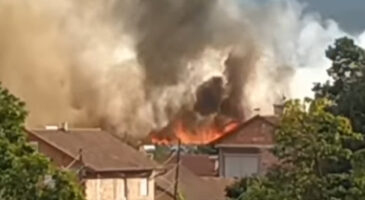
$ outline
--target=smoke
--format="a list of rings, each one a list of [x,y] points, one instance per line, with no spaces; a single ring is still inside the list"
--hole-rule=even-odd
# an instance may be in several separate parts
[[[27,123],[31,128],[68,121],[73,126],[99,126],[115,131],[120,134],[126,133],[144,135],[152,129],[163,127],[182,110],[197,110],[205,115],[218,111],[231,116],[238,117],[253,115],[253,109],[260,107],[262,113],[270,113],[272,104],[284,97],[302,97],[311,94],[312,83],[326,79],[325,70],[330,64],[324,57],[324,50],[336,38],[348,34],[341,30],[334,21],[321,19],[318,14],[303,14],[303,6],[295,1],[270,1],[258,3],[239,0],[185,0],[181,1],[159,0],[103,0],[59,1],[33,0],[31,3],[25,0],[1,0],[0,5],[0,79],[7,88],[26,102],[30,113]],[[204,84],[218,78],[213,85],[218,88],[212,99],[195,95]],[[364,34],[360,36],[351,36],[364,45]]]

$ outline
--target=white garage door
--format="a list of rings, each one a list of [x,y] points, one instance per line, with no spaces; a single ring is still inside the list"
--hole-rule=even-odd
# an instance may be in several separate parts
[[[228,154],[230,155],[225,155],[224,160],[225,164],[224,169],[225,173],[224,173],[226,177],[245,177],[253,175],[258,173],[259,171],[259,156],[257,155],[241,155],[243,154],[238,155],[232,154]]]

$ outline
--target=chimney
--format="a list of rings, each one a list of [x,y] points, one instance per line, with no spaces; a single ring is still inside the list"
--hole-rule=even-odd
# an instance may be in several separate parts
[[[67,122],[63,122],[60,127],[59,130],[61,130],[67,132],[69,128],[68,127],[68,123]]]
[[[282,116],[284,109],[284,105],[282,104],[275,104],[273,105],[274,109],[274,115],[277,116]]]
[[[287,97],[283,96],[280,103],[276,104],[273,105],[274,113],[275,116],[280,116],[278,117],[282,116],[284,110],[286,98]]]

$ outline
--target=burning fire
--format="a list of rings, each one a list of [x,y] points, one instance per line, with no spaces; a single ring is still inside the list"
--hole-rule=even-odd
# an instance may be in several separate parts
[[[178,139],[180,140],[182,144],[186,144],[201,145],[209,144],[225,135],[236,128],[240,124],[237,122],[233,122],[229,123],[222,128],[217,125],[213,123],[205,126],[199,127],[194,130],[190,130],[186,127],[182,121],[178,121],[175,125],[173,129],[173,136],[161,136],[161,134],[155,132],[151,133],[151,137],[152,143],[160,145],[167,145],[177,143]]]

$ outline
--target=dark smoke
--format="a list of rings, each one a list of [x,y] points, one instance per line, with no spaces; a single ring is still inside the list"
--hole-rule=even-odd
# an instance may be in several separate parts
[[[196,102],[194,108],[195,111],[202,115],[208,115],[216,113],[219,111],[223,98],[225,90],[224,86],[223,79],[222,77],[212,77],[212,78],[205,82],[199,86],[196,92]]]
[[[244,120],[244,114],[243,104],[244,100],[244,89],[247,82],[249,82],[253,69],[255,58],[255,49],[251,48],[246,54],[242,52],[237,53],[232,51],[228,56],[224,63],[225,67],[224,73],[224,77],[213,77],[199,86],[196,93],[196,101],[194,109],[201,115],[219,114],[228,117],[239,120]],[[224,85],[224,79],[226,83]]]
[[[137,32],[135,36],[137,39],[137,43],[136,47],[138,59],[141,64],[144,68],[146,73],[146,85],[167,85],[176,84],[180,81],[188,63],[191,59],[199,58],[204,50],[212,43],[212,31],[207,23],[211,13],[216,4],[216,0],[186,0],[182,1],[160,0],[139,0],[139,8],[142,14],[138,17],[137,26]]]
[[[6,0],[0,2],[0,80],[13,93],[25,101],[30,114],[27,123],[31,128],[68,121],[74,127],[102,127],[120,133],[142,136],[148,133],[151,129],[164,127],[171,120],[181,118],[189,118],[186,123],[195,125],[212,116],[237,118],[241,119],[247,117],[254,108],[259,107],[269,112],[278,95],[281,98],[283,91],[302,93],[305,89],[290,90],[290,83],[311,88],[312,75],[296,76],[305,79],[302,85],[291,78],[294,67],[325,66],[326,62],[319,56],[328,42],[332,42],[336,28],[324,27],[314,18],[302,20],[302,10],[296,7],[295,1],[279,1],[253,6],[246,1],[234,0],[106,0],[56,1],[34,0],[30,3],[23,0]],[[324,37],[314,37],[323,33]]]
[[[221,107],[221,113],[236,119],[244,119],[244,111],[243,107],[244,99],[244,91],[246,84],[250,80],[250,76],[254,70],[253,66],[255,66],[253,62],[256,60],[254,54],[256,53],[254,48],[250,48],[246,54],[238,54],[235,52],[231,52],[225,62],[225,69],[224,73],[226,77],[227,81],[227,87],[228,93],[227,97],[223,101]]]

